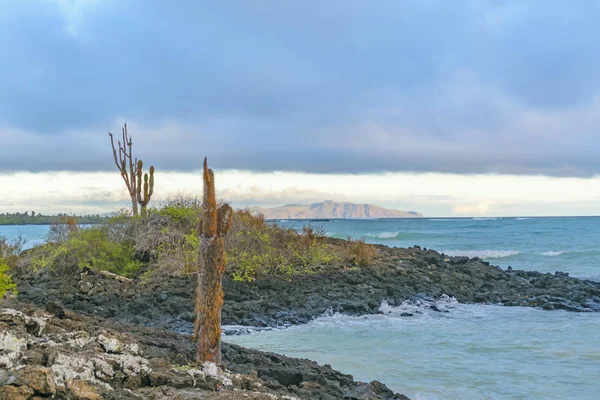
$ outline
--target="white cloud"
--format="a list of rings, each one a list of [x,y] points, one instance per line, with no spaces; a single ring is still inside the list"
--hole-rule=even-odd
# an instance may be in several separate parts
[[[393,208],[419,211],[428,216],[462,216],[467,215],[490,216],[521,215],[600,215],[600,177],[588,178],[561,178],[538,176],[487,175],[466,175],[431,173],[340,174],[316,174],[285,172],[261,173],[237,170],[216,170],[216,182],[219,195],[238,207],[253,205],[275,206],[290,203],[309,203],[329,199],[333,200],[371,203]],[[119,174],[115,172],[57,172],[0,174],[0,186],[6,194],[0,198],[0,213],[30,210],[46,213],[64,212],[81,214],[109,212],[128,205],[129,198]],[[201,192],[201,176],[199,172],[169,172],[157,171],[154,205],[177,193],[197,194]]]

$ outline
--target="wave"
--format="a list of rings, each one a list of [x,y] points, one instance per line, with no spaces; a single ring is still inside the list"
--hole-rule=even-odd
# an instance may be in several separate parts
[[[502,218],[494,217],[473,217],[472,220],[474,221],[478,221],[495,220],[499,220]]]
[[[561,255],[565,253],[568,253],[568,251],[549,251],[541,253],[542,256],[547,256],[552,257]]]
[[[404,232],[396,231],[394,232],[384,232],[370,233],[366,233],[366,237],[374,239],[387,240],[405,240],[442,237],[445,235],[437,234],[433,234],[414,232]]]
[[[459,304],[455,297],[442,294],[439,298],[435,299],[427,296],[416,296],[403,302],[398,306],[392,306],[385,300],[380,304],[379,311],[380,312],[385,315],[396,315],[401,316],[407,313],[413,314],[414,313],[421,314],[432,311],[437,312],[447,312]]]
[[[278,328],[266,327],[257,327],[237,325],[222,325],[222,334],[225,336],[233,336],[253,334],[270,331],[281,329],[285,329],[285,327]]]
[[[529,220],[534,218],[528,217],[518,217],[514,219],[517,220]]]
[[[369,233],[365,236],[369,237],[381,239],[396,239],[401,232],[380,232],[378,233]]]
[[[457,250],[447,250],[440,252],[450,256],[466,256],[471,258],[476,257],[483,259],[504,258],[513,256],[521,254],[521,251],[509,250]]]

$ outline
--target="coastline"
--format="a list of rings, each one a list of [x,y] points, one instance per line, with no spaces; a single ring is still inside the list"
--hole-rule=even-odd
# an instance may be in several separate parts
[[[328,311],[352,315],[378,314],[383,300],[392,307],[411,300],[425,302],[434,311],[438,311],[434,301],[442,295],[452,296],[462,303],[536,307],[548,310],[560,309],[575,312],[600,312],[600,282],[571,278],[565,273],[546,274],[532,271],[507,271],[476,258],[446,256],[435,251],[417,247],[400,249],[377,245],[380,254],[368,268],[323,268],[314,273],[287,278],[280,276],[263,277],[253,282],[235,282],[227,275],[224,280],[225,302],[223,309],[223,325],[273,328],[306,323]],[[194,321],[193,306],[194,283],[192,279],[171,277],[152,282],[118,280],[89,268],[70,274],[54,275],[48,271],[32,275],[15,277],[20,291],[16,308],[38,307],[69,315],[71,319],[87,321],[93,317],[101,327],[116,327],[123,332],[142,333],[153,337],[150,342],[173,341],[191,346],[188,336]],[[358,399],[377,398],[407,398],[394,393],[378,382],[367,384],[355,383],[351,376],[341,374],[327,366],[321,367],[315,363],[242,348],[234,345],[224,344],[224,353],[237,354],[234,361],[228,361],[228,373],[242,370],[255,375],[272,394],[280,397],[284,393],[304,393],[298,398],[343,398],[331,391],[343,381],[342,389],[351,392],[359,389],[364,396],[349,397]],[[325,376],[330,380],[314,385],[316,376]],[[139,384],[135,390],[154,390]],[[250,386],[231,389],[247,391]],[[235,328],[227,333],[240,333]],[[57,325],[66,323],[59,318]],[[342,239],[327,239],[334,242]]]
[[[225,302],[222,311],[223,324],[257,327],[278,327],[305,323],[329,310],[351,315],[378,314],[381,303],[385,301],[391,306],[396,306],[407,300],[428,298],[435,299],[443,295],[454,297],[461,303],[490,304],[537,307],[547,310],[560,309],[575,312],[600,312],[600,282],[574,278],[565,273],[557,272],[553,274],[518,270],[507,271],[476,258],[445,256],[433,250],[425,250],[418,247],[403,249],[378,245],[381,254],[369,268],[324,268],[317,273],[295,276],[291,279],[284,276],[267,276],[252,282],[236,282],[229,276],[224,277]],[[193,304],[194,282],[187,278],[170,277],[144,284],[123,282],[109,279],[91,269],[66,279],[48,274],[16,278],[20,293],[19,299],[41,305],[48,301],[57,301],[75,311],[123,322],[163,328],[178,332],[189,332],[194,321]]]

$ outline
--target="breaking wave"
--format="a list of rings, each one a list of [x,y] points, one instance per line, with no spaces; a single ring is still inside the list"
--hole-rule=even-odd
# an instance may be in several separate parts
[[[433,234],[413,232],[404,232],[396,231],[394,232],[387,232],[367,233],[365,236],[372,239],[389,240],[393,239],[398,240],[405,240],[418,239],[438,237],[444,236],[440,234]]]
[[[476,257],[483,259],[489,259],[504,258],[513,256],[521,254],[521,251],[507,250],[457,250],[446,250],[441,252],[449,256],[466,256],[471,258]]]
[[[568,253],[568,251],[549,251],[541,253],[541,255],[546,256],[552,257],[561,255],[565,253]]]
[[[406,314],[422,314],[429,311],[440,312],[449,312],[450,309],[454,308],[459,304],[455,297],[444,294],[436,299],[426,296],[416,296],[412,299],[406,300],[397,306],[393,306],[384,300],[379,307],[379,311],[385,315],[390,315],[409,316]]]

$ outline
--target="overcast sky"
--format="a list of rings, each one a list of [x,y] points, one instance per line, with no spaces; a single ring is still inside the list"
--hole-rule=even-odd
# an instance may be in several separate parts
[[[366,201],[439,215],[561,214],[600,214],[596,177],[600,170],[600,2],[539,0],[473,1],[244,1],[4,0],[0,2],[0,182],[0,212],[32,205],[45,194],[35,184],[64,171],[45,210],[108,210],[116,206],[125,193],[111,157],[107,131],[119,132],[121,124],[128,122],[138,156],[157,168],[157,187],[167,170],[181,178],[179,187],[167,190],[199,191],[197,171],[204,155],[221,174],[222,190],[236,204],[278,204],[296,198],[303,201],[334,200]],[[81,195],[101,175],[105,199],[94,201]],[[363,182],[359,189],[338,186],[336,182]],[[442,183],[453,182],[469,190],[452,190]],[[559,195],[567,183],[574,198]],[[244,173],[244,183],[234,179]]]

